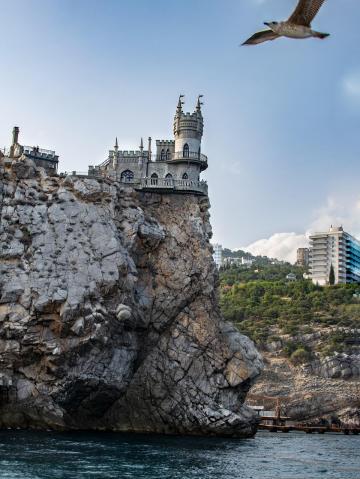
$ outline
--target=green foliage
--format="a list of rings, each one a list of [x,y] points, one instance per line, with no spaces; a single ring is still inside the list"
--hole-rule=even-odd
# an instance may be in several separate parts
[[[310,281],[301,279],[295,282],[287,282],[285,278],[289,272],[294,272],[298,278],[302,278],[301,270],[285,263],[275,265],[271,264],[259,269],[257,274],[254,267],[248,269],[240,267],[234,267],[220,272],[221,292],[221,306],[225,318],[236,323],[240,331],[249,336],[259,344],[266,342],[276,331],[294,337],[300,334],[310,334],[315,328],[332,326],[336,327],[360,328],[360,302],[354,295],[359,289],[359,285],[339,285],[328,287],[322,287],[315,285]],[[340,351],[345,338],[330,337],[323,348]],[[304,345],[295,344],[293,350],[286,352],[289,356]],[[295,361],[300,360],[296,354]]]
[[[310,361],[311,361],[312,357],[311,353],[306,349],[304,347],[300,347],[297,349],[291,354],[290,359],[292,363],[296,366],[297,365],[304,364]]]
[[[267,263],[264,258],[261,257],[256,259],[251,267],[243,266],[236,266],[234,265],[221,268],[221,277],[222,285],[232,285],[239,282],[245,282],[262,280],[265,281],[278,281],[285,280],[287,275],[290,273],[294,273],[299,279],[301,279],[305,270],[299,267],[286,263],[280,263],[272,264],[267,258]]]

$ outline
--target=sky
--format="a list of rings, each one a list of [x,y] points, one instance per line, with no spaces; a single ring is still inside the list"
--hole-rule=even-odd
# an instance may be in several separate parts
[[[351,234],[360,235],[360,59],[359,0],[327,0],[313,23],[315,29],[331,33],[329,39],[298,41],[283,39],[253,47],[239,47],[240,43],[263,26],[263,22],[288,18],[297,0],[0,0],[1,24],[0,63],[0,146],[10,146],[12,126],[20,126],[20,143],[55,149],[60,156],[60,171],[87,171],[88,165],[103,162],[117,135],[121,149],[137,149],[141,137],[172,139],[172,124],[179,93],[185,95],[185,110],[193,111],[198,94],[203,94],[205,126],[202,150],[209,158],[209,169],[203,174],[209,185],[214,241],[232,249],[245,247],[251,252],[293,260],[296,247],[305,245],[308,232],[327,229],[332,224],[342,224]]]

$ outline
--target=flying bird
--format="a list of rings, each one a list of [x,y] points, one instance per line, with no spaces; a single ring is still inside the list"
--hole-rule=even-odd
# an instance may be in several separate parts
[[[297,39],[303,39],[313,37],[323,39],[330,35],[327,33],[323,33],[312,30],[311,23],[326,0],[299,0],[297,7],[288,20],[279,22],[275,21],[263,23],[270,28],[256,33],[242,44],[245,45],[255,45],[267,41],[274,40],[281,37],[285,37]]]

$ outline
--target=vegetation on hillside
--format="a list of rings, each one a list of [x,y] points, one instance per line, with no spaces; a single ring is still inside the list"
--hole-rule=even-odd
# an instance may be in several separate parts
[[[354,335],[349,329],[360,329],[360,299],[357,295],[360,289],[359,285],[342,285],[326,287],[320,287],[302,278],[304,270],[286,263],[273,264],[269,262],[261,265],[254,263],[251,268],[233,266],[221,270],[220,274],[221,288],[221,306],[225,318],[234,322],[241,332],[251,337],[259,346],[267,342],[276,341],[278,334],[287,335],[291,338],[285,346],[284,351],[292,360],[294,364],[306,362],[312,353],[306,344],[296,339],[326,327],[328,331],[326,338],[322,343],[320,352],[325,355],[346,350],[354,341]],[[292,282],[287,281],[286,277],[291,271],[297,275],[298,281]]]

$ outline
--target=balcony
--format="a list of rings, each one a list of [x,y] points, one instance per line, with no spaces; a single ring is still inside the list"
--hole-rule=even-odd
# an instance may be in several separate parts
[[[208,166],[208,160],[207,156],[201,153],[197,152],[190,152],[183,151],[181,152],[176,152],[171,154],[167,156],[166,155],[154,155],[153,158],[156,161],[163,161],[167,163],[180,163],[187,162],[196,163],[200,165],[201,171],[205,170]]]
[[[142,178],[140,184],[136,189],[143,191],[165,192],[184,193],[193,193],[208,196],[208,187],[206,181],[181,180],[177,180],[165,178]]]

